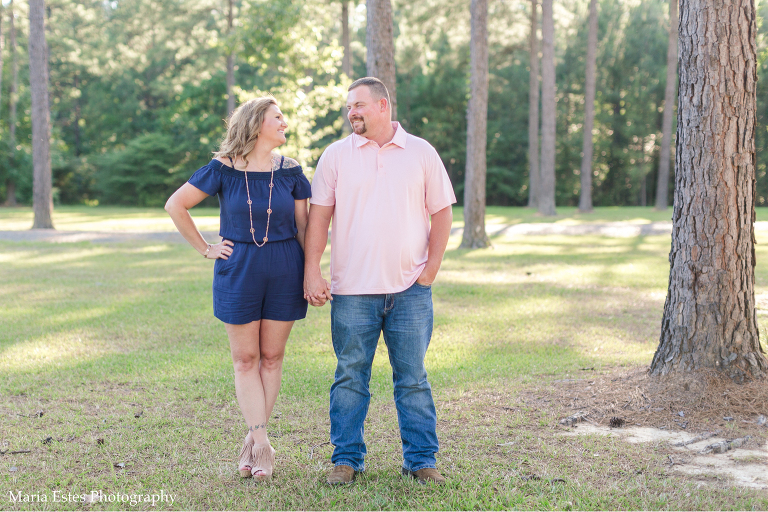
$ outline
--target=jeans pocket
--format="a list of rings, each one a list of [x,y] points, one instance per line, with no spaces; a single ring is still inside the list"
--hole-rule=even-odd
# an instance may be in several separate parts
[[[415,282],[414,285],[415,286],[422,289],[427,290],[431,290],[431,285],[423,285],[417,282]]]

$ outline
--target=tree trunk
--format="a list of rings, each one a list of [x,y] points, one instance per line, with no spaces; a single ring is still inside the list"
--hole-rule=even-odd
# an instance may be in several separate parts
[[[680,29],[680,74],[674,206],[669,285],[664,311],[659,345],[650,368],[651,373],[657,375],[708,368],[720,370],[737,381],[767,376],[768,362],[760,347],[755,305],[755,245],[754,231],[755,209],[756,29],[756,12],[753,0],[688,0],[681,4]]]
[[[594,110],[596,77],[595,69],[596,65],[597,39],[598,22],[597,24],[597,0],[590,0],[589,7],[589,14],[588,41],[586,61],[585,94],[585,115],[583,129],[583,153],[580,172],[580,179],[581,185],[579,207],[579,212],[589,212],[593,210],[592,197],[592,173],[593,139]]]
[[[18,90],[18,66],[17,47],[13,6],[13,0],[11,0],[8,7],[9,11],[9,20],[10,50],[12,70],[12,79],[9,94],[9,154],[10,158],[9,167],[9,173],[11,174],[6,181],[6,199],[5,204],[8,206],[16,206],[16,187],[15,176],[12,175],[17,169],[15,158],[16,152],[16,126]]]
[[[0,107],[2,104],[1,99],[2,87],[2,83],[3,73],[2,75],[4,60],[4,53],[3,51],[5,46],[4,42],[4,38],[2,36],[2,20],[3,10],[2,3],[0,3]]]
[[[349,4],[348,0],[342,0],[341,3],[342,8],[341,15],[342,41],[343,50],[342,67],[342,73],[348,78],[352,78],[351,53],[351,48],[349,26]],[[351,125],[348,118],[346,106],[342,107],[343,126],[342,131],[345,136],[352,133]]]
[[[12,169],[10,167],[6,169],[5,187],[6,185],[6,199],[4,205],[7,206],[15,206],[15,184],[11,176]],[[5,39],[2,36],[2,28],[3,8],[0,2],[0,107],[2,104],[1,100],[3,72]]]
[[[29,56],[31,103],[33,157],[33,203],[34,217],[33,228],[53,229],[52,218],[53,203],[52,198],[52,184],[50,146],[50,116],[48,86],[48,68],[44,18],[45,14],[44,0],[29,0],[29,17],[30,21],[29,38]]]
[[[81,111],[80,100],[81,96],[78,96],[75,101],[74,112],[75,117],[74,128],[74,153],[77,158],[81,155],[81,132],[80,127]],[[76,71],[73,78],[73,86],[75,90],[79,90],[79,72]]]
[[[464,219],[465,223],[461,245],[462,248],[485,248],[491,244],[485,230],[487,117],[488,103],[488,37],[487,26],[488,0],[471,0],[471,23],[470,64],[471,68],[470,91],[467,118],[468,122],[467,135],[467,151],[464,198]]]
[[[667,69],[663,118],[661,147],[655,205],[656,210],[666,210],[668,203],[668,189],[670,162],[671,136],[676,86],[677,70],[678,10],[678,0],[669,0],[670,25],[667,58]]]
[[[366,39],[367,53],[366,60],[368,76],[376,77],[384,83],[390,93],[392,120],[397,120],[396,110],[397,106],[396,95],[396,72],[394,55],[393,22],[391,0],[367,0],[367,18]]]
[[[542,0],[542,72],[542,122],[540,172],[538,210],[542,214],[548,216],[556,216],[555,201],[555,148],[556,126],[555,79],[553,0]]]
[[[529,144],[528,154],[529,158],[529,194],[528,207],[537,208],[540,175],[539,166],[539,58],[538,54],[539,50],[537,31],[538,24],[537,17],[538,0],[531,0],[531,8],[529,50],[530,71],[529,86],[529,124],[528,128]]]
[[[17,113],[18,91],[18,63],[17,44],[15,26],[15,21],[13,7],[13,0],[9,2],[10,20],[10,53],[12,57],[11,61],[12,67],[12,79],[9,97],[10,105],[9,132],[10,136],[11,156],[15,156],[16,146],[16,127]]]
[[[226,85],[227,103],[227,118],[232,113],[235,108],[235,98],[233,93],[234,83],[234,48],[232,48],[233,43],[232,41],[234,0],[228,0],[228,29],[227,33],[230,47],[227,57]]]

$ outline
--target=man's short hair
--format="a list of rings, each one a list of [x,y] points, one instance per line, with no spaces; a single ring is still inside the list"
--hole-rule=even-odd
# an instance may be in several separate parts
[[[348,91],[350,91],[360,86],[367,86],[375,100],[378,100],[384,97],[387,101],[387,105],[391,107],[390,97],[388,90],[383,82],[377,78],[373,77],[364,77],[355,81],[349,86]]]

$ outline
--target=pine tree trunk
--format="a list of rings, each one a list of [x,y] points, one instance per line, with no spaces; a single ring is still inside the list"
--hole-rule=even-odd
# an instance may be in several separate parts
[[[2,29],[3,7],[0,1],[0,107],[2,104],[1,98],[2,94],[2,85],[4,57],[4,53],[5,41],[3,37]]]
[[[77,158],[81,155],[81,132],[80,127],[81,111],[80,100],[81,96],[78,96],[75,101],[74,112],[75,119],[73,124],[74,138],[74,153]],[[73,78],[73,86],[76,91],[79,87],[79,72],[76,71]]]
[[[485,248],[491,244],[485,230],[486,180],[487,113],[488,107],[488,37],[487,26],[488,0],[471,0],[471,26],[470,59],[471,72],[470,85],[470,96],[468,108],[467,151],[464,198],[464,219],[465,223],[461,245],[462,248]]]
[[[368,75],[380,79],[386,86],[390,94],[392,119],[394,122],[397,118],[396,81],[396,72],[394,54],[393,23],[391,0],[367,0],[367,16],[366,39],[367,52],[366,61]]]
[[[351,48],[349,26],[349,4],[348,0],[341,0],[342,8],[341,19],[343,55],[342,62],[342,73],[348,78],[352,78],[351,53]],[[343,130],[343,134],[347,135],[352,133],[351,125],[348,118],[346,106],[342,107]]]
[[[542,215],[551,216],[556,215],[555,202],[555,155],[556,119],[555,86],[554,33],[553,10],[553,0],[542,0],[542,72],[542,129],[538,210]]]
[[[537,208],[539,181],[539,95],[539,49],[537,33],[537,14],[538,0],[531,0],[530,36],[529,41],[529,63],[530,67],[529,90],[529,123],[528,127],[529,147],[528,153],[529,161],[529,192],[528,207]]]
[[[15,153],[16,147],[16,129],[17,113],[18,91],[18,63],[17,44],[15,26],[15,20],[13,8],[13,0],[9,1],[10,27],[10,53],[12,57],[11,61],[12,67],[12,79],[9,97],[10,108],[9,130],[12,157]]]
[[[687,0],[681,4],[679,45],[680,74],[674,206],[669,286],[662,323],[660,342],[649,371],[656,375],[710,368],[720,370],[738,382],[766,376],[768,361],[761,351],[755,305],[755,245],[754,230],[755,212],[756,26],[756,12],[753,0]]]
[[[671,155],[670,156],[672,123],[677,82],[677,64],[678,54],[677,50],[678,34],[678,0],[669,0],[670,24],[667,58],[667,70],[663,119],[661,147],[655,205],[656,210],[665,210],[668,205],[668,186]]]
[[[29,16],[30,20],[29,39],[29,60],[31,99],[33,162],[33,204],[34,216],[33,229],[53,229],[52,218],[53,205],[52,196],[52,184],[50,146],[50,116],[48,86],[48,68],[44,18],[45,14],[44,0],[29,0]]]
[[[233,91],[234,85],[234,49],[230,46],[234,43],[231,40],[233,28],[233,20],[234,0],[228,0],[228,30],[227,34],[229,39],[230,48],[227,57],[226,83],[227,105],[227,118],[232,113],[235,108],[235,99]]]
[[[9,20],[10,50],[12,70],[12,79],[9,94],[9,143],[10,167],[9,172],[16,172],[16,163],[15,159],[16,151],[16,126],[18,90],[18,68],[17,47],[13,6],[13,0],[9,1]],[[10,176],[6,181],[6,199],[5,204],[8,206],[16,206],[16,185],[14,176]]]
[[[589,28],[586,61],[585,94],[585,115],[583,127],[583,153],[580,174],[581,189],[580,191],[579,212],[589,212],[593,210],[592,197],[592,173],[593,139],[594,110],[596,79],[595,69],[596,65],[598,19],[597,21],[597,0],[590,0],[589,7]]]
[[[6,199],[4,205],[7,206],[15,206],[15,184],[11,176],[12,169],[9,167],[6,171],[5,185],[6,187]],[[3,8],[0,2],[0,107],[2,104],[1,100],[4,57],[5,40],[3,37],[2,28]],[[14,201],[10,201],[12,197]]]

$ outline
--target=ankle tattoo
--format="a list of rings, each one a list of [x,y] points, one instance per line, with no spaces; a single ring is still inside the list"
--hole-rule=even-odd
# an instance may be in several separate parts
[[[251,426],[248,427],[249,431],[254,432],[261,428],[266,429],[266,423],[263,424]]]

